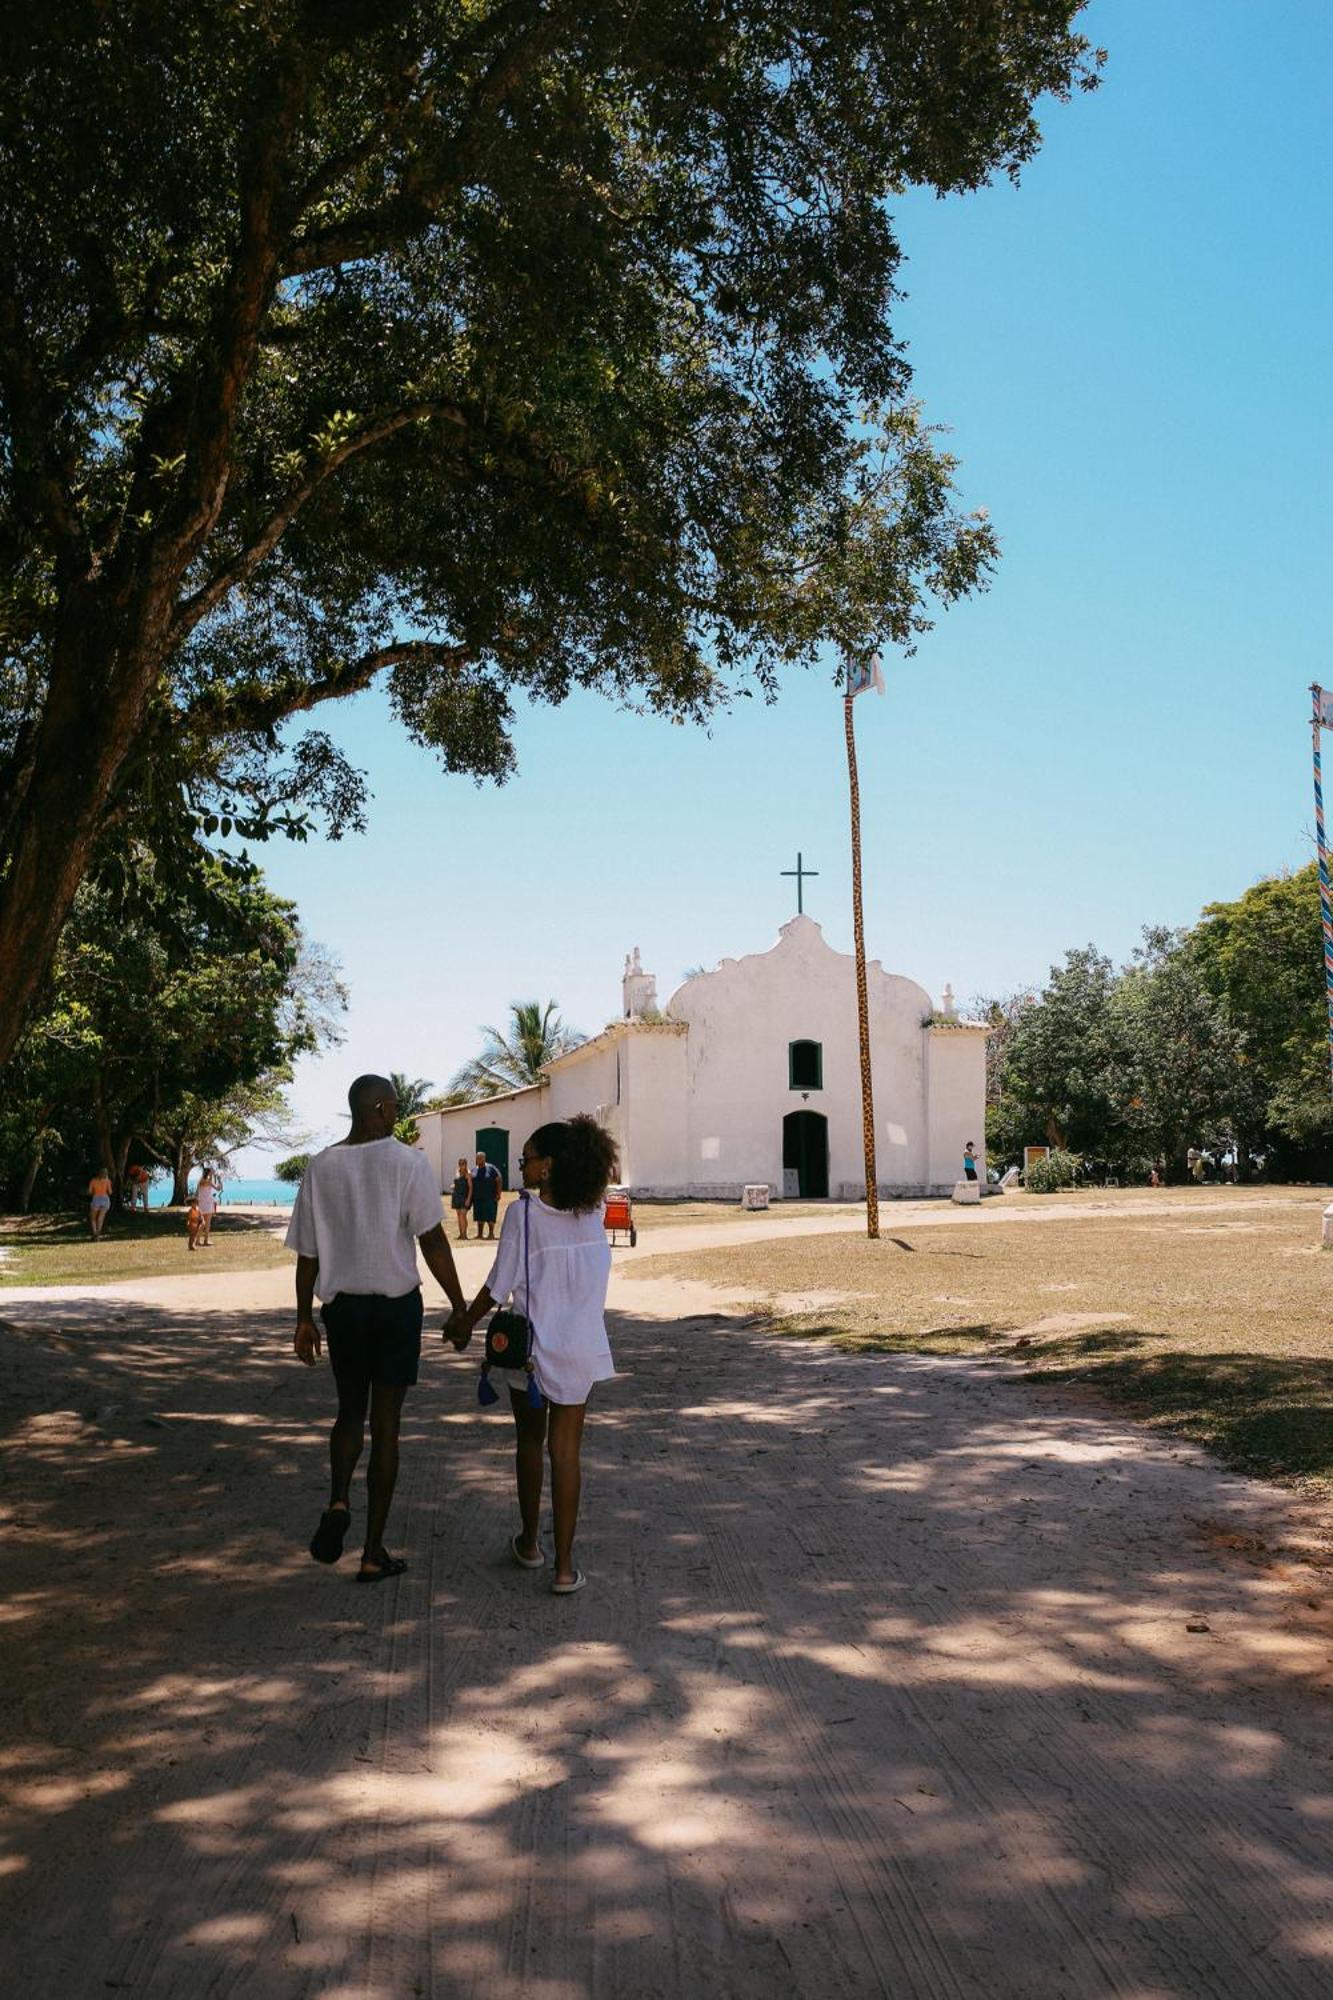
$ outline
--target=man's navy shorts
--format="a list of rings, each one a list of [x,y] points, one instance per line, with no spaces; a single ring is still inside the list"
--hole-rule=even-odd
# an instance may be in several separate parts
[[[399,1296],[341,1293],[323,1303],[321,1309],[331,1366],[339,1384],[373,1383],[383,1386],[412,1386],[418,1379],[424,1306],[420,1288]]]

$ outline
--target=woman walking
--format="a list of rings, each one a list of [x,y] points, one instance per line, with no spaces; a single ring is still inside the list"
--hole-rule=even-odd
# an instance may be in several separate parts
[[[581,1591],[587,1579],[572,1559],[581,1488],[580,1449],[587,1402],[594,1383],[615,1375],[603,1317],[612,1257],[600,1213],[602,1196],[618,1170],[615,1144],[594,1118],[582,1115],[538,1128],[519,1158],[525,1194],[506,1211],[492,1273],[470,1307],[452,1317],[444,1332],[461,1352],[479,1320],[507,1299],[532,1322],[532,1370],[545,1407],[531,1408],[526,1371],[505,1371],[516,1427],[516,1479],[521,1526],[510,1542],[511,1555],[522,1568],[537,1569],[547,1561],[539,1538],[544,1445],[550,1457],[555,1572],[551,1590],[561,1596]]]
[[[468,1230],[468,1211],[472,1203],[472,1179],[466,1158],[460,1157],[457,1162],[457,1172],[452,1184],[451,1207],[455,1217],[458,1241],[467,1240]]]
[[[100,1241],[110,1209],[113,1185],[111,1177],[104,1169],[100,1169],[90,1179],[88,1191],[89,1197],[89,1224],[92,1240]]]

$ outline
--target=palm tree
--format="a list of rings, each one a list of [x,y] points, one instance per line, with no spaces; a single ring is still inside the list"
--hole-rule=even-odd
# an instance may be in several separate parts
[[[427,1079],[409,1079],[403,1072],[390,1072],[389,1079],[394,1091],[400,1120],[413,1115],[425,1108],[427,1098],[434,1085]]]
[[[469,1099],[486,1098],[539,1083],[544,1066],[558,1056],[582,1043],[587,1037],[563,1024],[554,1000],[544,1005],[534,1000],[511,1003],[510,1021],[506,1032],[494,1027],[482,1027],[483,1045],[480,1055],[463,1064],[451,1079],[451,1091],[466,1092]]]

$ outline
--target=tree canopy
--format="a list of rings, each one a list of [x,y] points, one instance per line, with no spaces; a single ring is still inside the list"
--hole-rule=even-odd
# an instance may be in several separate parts
[[[1262,880],[1233,901],[1209,904],[1195,925],[1179,932],[1149,926],[1131,963],[1118,969],[1092,946],[1068,952],[1040,994],[981,1004],[999,1031],[993,1044],[987,1127],[991,1150],[1016,1159],[1024,1144],[1043,1141],[1125,1166],[1158,1158],[1179,1175],[1190,1144],[1234,1147],[1243,1170],[1251,1154],[1261,1154],[1280,1172],[1327,1174],[1333,1130],[1317,872],[1313,864],[1295,873]]]
[[[321,732],[286,725],[382,678],[404,725],[453,771],[503,776],[515,693],[552,701],[579,685],[677,718],[700,717],[829,642],[852,654],[888,639],[910,646],[932,609],[983,582],[997,547],[987,521],[956,512],[948,458],[909,399],[910,368],[893,324],[900,253],[887,203],[913,184],[953,193],[1020,170],[1038,146],[1037,99],[1093,85],[1100,57],[1073,28],[1081,0],[934,0],[910,8],[873,0],[349,0],[164,0],[157,6],[11,0],[0,20],[0,850],[0,1061],[8,1056],[107,819],[158,808],[226,838],[356,819],[362,783]]]

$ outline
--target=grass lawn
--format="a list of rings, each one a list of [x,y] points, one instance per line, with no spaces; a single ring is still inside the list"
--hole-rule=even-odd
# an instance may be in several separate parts
[[[91,1241],[85,1216],[45,1215],[0,1217],[0,1289],[17,1286],[111,1283],[151,1276],[199,1276],[218,1271],[239,1271],[290,1263],[291,1258],[269,1226],[253,1217],[222,1213],[215,1217],[210,1248],[189,1254],[183,1216],[175,1211],[112,1215],[101,1243]]]
[[[783,1294],[842,1295],[816,1312],[771,1311],[775,1331],[829,1338],[848,1350],[1004,1354],[1046,1377],[1077,1381],[1122,1404],[1146,1423],[1198,1440],[1236,1467],[1333,1495],[1333,1253],[1320,1250],[1320,1216],[1327,1189],[1209,1190],[1161,1214],[1125,1213],[1113,1198],[1095,1218],[1007,1223],[961,1214],[956,1224],[895,1228],[892,1209],[881,1214],[882,1240],[838,1234],[655,1257],[636,1267],[643,1277],[678,1275],[749,1290],[762,1302]]]

